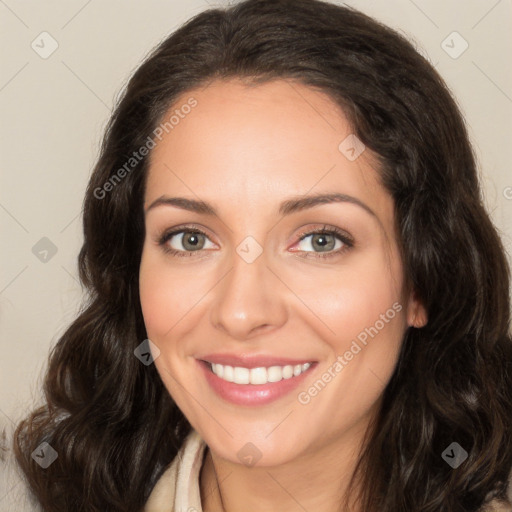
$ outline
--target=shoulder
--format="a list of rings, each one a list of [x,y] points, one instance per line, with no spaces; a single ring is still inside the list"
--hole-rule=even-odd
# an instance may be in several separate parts
[[[155,485],[145,505],[144,512],[171,512],[175,510],[188,510],[191,503],[195,503],[197,511],[201,512],[200,505],[199,476],[206,444],[196,431],[192,430],[174,459],[165,470]]]
[[[478,512],[512,512],[512,470],[509,475],[508,488],[508,501],[498,500],[500,499],[494,499],[482,507]]]
[[[172,512],[173,508],[172,507],[175,499],[176,489],[176,480],[178,463],[178,455],[166,469],[155,485],[145,505],[144,512]]]
[[[512,512],[512,505],[508,504],[507,503],[500,500],[493,500],[490,502],[482,508],[481,507],[480,512]]]

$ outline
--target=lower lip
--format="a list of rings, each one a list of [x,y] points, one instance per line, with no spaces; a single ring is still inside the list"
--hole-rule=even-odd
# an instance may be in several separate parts
[[[222,398],[234,404],[251,406],[268,404],[290,393],[299,386],[310,373],[311,370],[316,366],[316,362],[312,363],[306,372],[288,379],[283,379],[277,382],[258,385],[247,384],[247,385],[228,382],[218,377],[211,369],[210,364],[198,359],[199,365],[204,373],[207,380],[213,390]]]

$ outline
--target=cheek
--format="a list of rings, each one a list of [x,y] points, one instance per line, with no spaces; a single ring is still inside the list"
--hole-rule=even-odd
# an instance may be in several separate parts
[[[318,309],[320,316],[329,327],[335,343],[341,350],[349,340],[358,338],[364,341],[364,333],[376,327],[378,331],[389,331],[388,326],[397,326],[401,325],[400,319],[403,314],[404,307],[400,302],[400,295],[394,292],[391,287],[391,283],[384,281],[367,286],[363,282],[359,281],[351,285],[347,282],[337,290],[317,300]]]
[[[329,339],[332,348],[345,351],[347,345],[361,333],[363,339],[365,331],[377,325],[377,330],[390,335],[401,332],[406,305],[401,304],[401,269],[398,260],[388,260],[383,252],[376,250],[352,258],[334,272],[316,273],[314,280],[310,280],[310,274],[295,273],[294,278],[297,289],[310,309],[322,322],[318,324],[324,339]]]
[[[208,285],[205,279],[198,278],[197,271],[190,266],[170,266],[166,260],[166,256],[153,249],[149,250],[144,249],[142,256],[139,274],[139,289],[141,306],[148,336],[158,340],[163,340],[180,320],[186,316],[188,320],[201,298],[205,296],[208,290]]]
[[[375,252],[348,265],[328,278],[318,280],[319,286],[309,291],[314,304],[312,308],[321,320],[317,333],[328,346],[328,355],[320,372],[322,383],[308,383],[316,389],[306,389],[303,403],[316,400],[316,393],[323,395],[313,406],[336,418],[337,422],[353,421],[367,412],[378,399],[392,375],[397,362],[406,324],[405,319],[406,306],[402,304],[400,264],[396,259],[389,265],[388,260],[382,253]],[[322,391],[325,382],[326,392]]]
[[[172,326],[172,315],[179,303],[176,299],[175,290],[176,283],[171,282],[171,276],[166,272],[164,267],[157,256],[151,252],[144,249],[142,256],[139,275],[139,289],[141,305],[144,319],[149,338],[160,339],[162,334]]]
[[[405,308],[390,272],[383,267],[377,272],[339,274],[338,280],[332,281],[329,293],[315,292],[315,311],[322,322],[317,333],[329,348],[327,356],[315,380],[308,382],[298,395],[298,401],[308,412],[314,411],[318,417],[332,424],[332,433],[339,433],[340,428],[344,429],[357,422],[370,411],[382,394],[396,366],[405,328]]]
[[[143,253],[139,275],[139,292],[142,311],[147,332],[150,339],[154,337],[154,333],[160,331],[163,327],[162,322],[164,318],[164,305],[162,301],[162,296],[165,286],[159,278],[160,274],[158,267],[151,263],[150,258]]]

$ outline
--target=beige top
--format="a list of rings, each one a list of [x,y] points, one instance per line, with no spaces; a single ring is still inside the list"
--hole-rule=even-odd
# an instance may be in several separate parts
[[[164,472],[153,489],[144,509],[144,512],[203,512],[200,495],[199,478],[205,452],[206,444],[197,432],[193,428],[174,460]]]
[[[200,472],[204,459],[206,444],[197,432],[192,430],[175,458],[157,482],[144,508],[144,512],[203,512],[201,502],[199,480]],[[480,512],[512,512],[512,507],[493,501],[483,508]],[[511,492],[512,490],[512,479],[511,481]]]

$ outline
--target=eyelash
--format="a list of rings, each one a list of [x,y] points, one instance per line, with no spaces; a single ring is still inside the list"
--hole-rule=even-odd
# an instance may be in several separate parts
[[[313,257],[328,258],[340,255],[352,249],[355,241],[344,232],[335,227],[329,227],[326,225],[322,228],[309,231],[303,231],[299,236],[298,243],[308,236],[318,234],[333,235],[343,243],[344,247],[335,251],[323,253],[313,253],[317,256],[309,256],[312,251],[305,251],[306,256],[298,255],[307,258]],[[158,244],[166,254],[170,254],[179,257],[190,257],[196,252],[201,252],[201,250],[195,251],[181,251],[170,248],[167,243],[173,236],[181,233],[196,234],[201,234],[208,238],[206,233],[198,228],[190,226],[182,226],[169,232],[165,232],[157,238]]]

